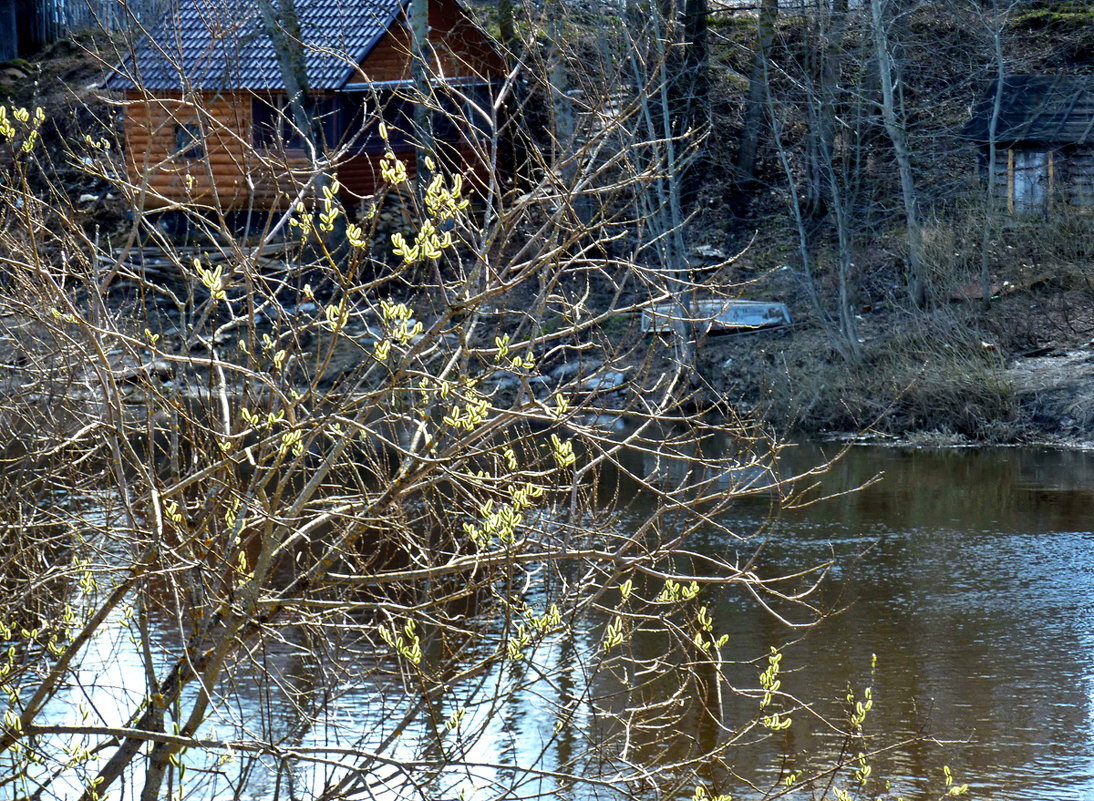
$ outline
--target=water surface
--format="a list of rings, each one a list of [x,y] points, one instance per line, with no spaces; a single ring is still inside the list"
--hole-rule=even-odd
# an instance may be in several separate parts
[[[942,796],[942,767],[947,764],[976,799],[1094,799],[1094,454],[1027,449],[937,450],[856,447],[831,468],[811,498],[830,493],[837,497],[775,513],[769,495],[737,503],[721,522],[742,536],[759,531],[764,545],[755,567],[765,577],[830,562],[829,577],[816,598],[828,615],[809,631],[790,631],[741,593],[730,593],[712,602],[718,632],[728,633],[726,679],[733,686],[756,687],[758,657],[785,643],[783,688],[837,718],[849,684],[859,693],[870,684],[876,702],[866,724],[875,745],[894,746],[874,761],[874,771],[908,799]],[[492,782],[510,782],[515,797],[544,792],[566,799],[619,798],[609,782],[597,788],[549,775],[527,778],[507,765],[612,777],[613,765],[582,756],[589,734],[600,725],[592,698],[612,688],[611,677],[586,673],[581,655],[598,653],[605,621],[594,617],[544,646],[534,659],[551,673],[550,682],[507,668],[456,691],[438,715],[466,706],[464,759],[477,767],[456,767],[415,792],[444,799]],[[341,672],[302,658],[290,631],[284,641],[269,643],[225,690],[224,714],[214,714],[202,736],[252,735],[296,747],[373,747],[392,733],[416,700],[397,691],[397,677],[378,685],[375,652],[358,643],[330,641],[321,647]],[[93,642],[72,688],[48,710],[54,723],[89,713],[100,724],[119,725],[139,698],[142,676],[140,653],[118,624]],[[754,798],[779,780],[780,771],[824,763],[840,745],[799,712],[793,727],[777,741],[728,751],[724,768],[710,769],[709,781],[738,798]],[[295,773],[271,757],[228,765],[194,764],[188,788],[199,798],[304,798],[340,769],[334,763]],[[697,714],[681,731],[659,733],[660,745],[669,755],[718,737],[708,720]],[[744,543],[713,529],[699,533],[692,547],[723,555],[751,554],[758,540]],[[779,468],[786,474],[802,471],[835,454],[836,448],[801,446],[787,450]],[[411,760],[428,751],[429,732],[412,727],[400,732],[390,756]],[[371,788],[374,799],[407,798],[409,781],[393,767],[389,780]],[[755,714],[755,701],[726,694],[725,722]],[[163,620],[152,644],[166,662],[173,658],[170,621]],[[621,517],[622,526],[644,519],[648,503],[639,496]],[[639,656],[653,656],[663,642],[634,639]],[[130,798],[141,777],[133,773],[119,790]],[[260,679],[266,670],[279,679],[273,688]],[[802,609],[786,609],[795,620],[808,620]]]

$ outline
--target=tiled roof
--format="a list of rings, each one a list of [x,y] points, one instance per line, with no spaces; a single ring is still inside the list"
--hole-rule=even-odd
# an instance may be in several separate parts
[[[255,0],[177,0],[177,4],[151,36],[138,42],[132,55],[116,68],[115,74],[107,80],[107,88],[122,90],[135,88],[135,80],[147,90],[216,89],[272,90],[284,88],[277,56],[264,27]],[[406,0],[295,0],[310,89],[333,90],[345,84],[355,66],[360,63],[390,26]]]
[[[1024,142],[1050,144],[1082,144],[1094,142],[1094,76],[1005,76],[995,136],[996,142],[1011,143]],[[977,106],[973,116],[962,132],[965,137],[980,142],[988,142],[997,84],[993,83]]]

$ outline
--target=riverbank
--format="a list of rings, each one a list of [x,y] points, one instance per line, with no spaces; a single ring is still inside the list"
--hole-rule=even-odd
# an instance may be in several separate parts
[[[791,303],[797,322],[793,327],[710,339],[702,346],[701,363],[713,390],[738,407],[753,411],[775,427],[796,436],[832,436],[939,444],[989,443],[994,444],[1041,443],[1083,448],[1094,447],[1094,346],[1090,338],[1091,299],[1085,291],[1047,287],[997,296],[986,311],[977,303],[945,303],[923,312],[879,304],[858,315],[864,356],[856,362],[845,359],[803,299],[776,292],[771,296]]]

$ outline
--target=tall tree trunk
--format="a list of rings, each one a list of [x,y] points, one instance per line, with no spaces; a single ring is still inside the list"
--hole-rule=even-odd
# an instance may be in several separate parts
[[[710,118],[710,96],[708,33],[708,0],[684,0],[684,35],[686,42],[684,49],[681,91],[686,92],[685,118],[681,127],[699,141],[700,151],[689,160],[681,177],[681,198],[685,207],[691,207],[697,202],[707,158],[701,150]]]
[[[894,65],[890,56],[886,25],[884,0],[871,0],[871,8],[873,35],[878,63],[882,93],[882,115],[886,131],[892,143],[900,177],[907,232],[907,288],[910,300],[917,307],[922,308],[926,302],[926,288],[923,272],[922,239],[918,209],[918,200],[904,120],[898,117],[896,98],[898,76],[894,79]]]
[[[983,227],[980,251],[980,277],[983,307],[985,311],[990,307],[991,296],[990,277],[990,244],[993,236],[995,204],[997,144],[996,139],[1005,83],[1005,62],[1002,50],[1002,30],[997,0],[992,1],[992,26],[993,46],[996,75],[995,91],[988,131],[987,185],[985,211],[985,223]]]
[[[828,192],[830,184],[827,172],[833,163],[835,151],[835,123],[839,99],[838,85],[843,57],[843,42],[846,29],[848,10],[848,0],[833,0],[829,14],[818,14],[815,18],[815,33],[817,44],[814,57],[815,61],[811,72],[814,84],[814,102],[810,101],[810,121],[807,147],[808,155],[806,165],[806,210],[814,224],[828,213]]]
[[[676,89],[682,79],[679,72],[682,61],[676,44],[674,0],[664,0],[655,7],[660,13],[646,16],[634,1],[628,4],[629,18],[633,20],[632,29],[648,31],[644,47],[631,43],[633,79],[639,91],[637,96],[641,134],[636,135],[634,154],[641,164],[641,172],[649,168],[655,176],[649,183],[649,191],[640,193],[638,200],[643,210],[640,250],[650,249],[654,254],[663,289],[670,299],[672,332],[677,374],[687,387],[694,387],[698,380],[696,355],[697,347],[692,312],[690,275],[683,229],[686,218],[681,195],[681,178],[688,161],[679,151],[684,143],[680,129]],[[639,63],[638,53],[644,55],[645,63]],[[641,162],[649,152],[649,163]]]
[[[552,171],[561,184],[560,189],[568,198],[568,203],[575,218],[573,223],[579,228],[584,228],[592,218],[591,198],[584,192],[575,190],[578,182],[579,162],[575,100],[570,93],[571,85],[570,67],[561,44],[563,40],[565,7],[562,0],[547,0],[546,7],[548,32],[551,42],[547,51],[548,79],[546,89],[550,93],[551,103],[550,113],[551,119],[550,131],[551,151],[550,165]]]
[[[430,108],[431,88],[431,75],[429,33],[429,0],[411,0],[410,8],[412,43],[412,72],[415,96],[414,101],[414,118],[418,193],[423,197],[430,180],[427,160],[433,156],[434,148],[432,133],[432,113]]]
[[[289,106],[294,124],[309,145],[311,164],[316,164],[322,143],[320,127],[316,118],[313,100],[311,96],[302,45],[300,25],[293,0],[277,0],[277,9],[273,7],[273,0],[256,0],[262,17],[265,33],[270,40],[277,56],[280,74],[287,93]]]
[[[778,0],[762,0],[757,19],[756,45],[753,51],[749,87],[741,136],[735,165],[738,185],[741,189],[751,189],[756,177],[756,165],[765,118],[765,96],[766,66],[774,40],[776,19],[778,14]]]

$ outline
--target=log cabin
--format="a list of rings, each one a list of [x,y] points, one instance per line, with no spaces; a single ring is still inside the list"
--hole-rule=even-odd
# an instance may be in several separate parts
[[[980,173],[986,176],[989,169],[995,171],[995,199],[1005,203],[1012,214],[1043,214],[1054,207],[1094,208],[1094,79],[1089,76],[1056,75],[1051,76],[1010,75],[1004,78],[1002,92],[997,92],[998,82],[993,82],[975,108],[971,119],[964,127],[963,136],[978,145]],[[995,163],[988,165],[993,117],[994,117]],[[997,116],[995,109],[997,95],[1000,101]]]
[[[380,161],[389,150],[406,163],[410,177],[415,175],[414,103],[423,101],[413,91],[409,0],[296,0],[302,55],[322,149],[315,160],[294,120],[277,52],[252,0],[180,0],[157,29],[138,43],[105,84],[122,99],[127,166],[135,205],[145,209],[204,208],[225,212],[286,207],[318,163],[337,178],[347,210],[373,195],[381,184]],[[489,163],[488,145],[494,130],[491,93],[505,73],[505,63],[487,35],[471,21],[455,0],[429,0],[429,106],[434,154],[440,163],[484,179]]]

